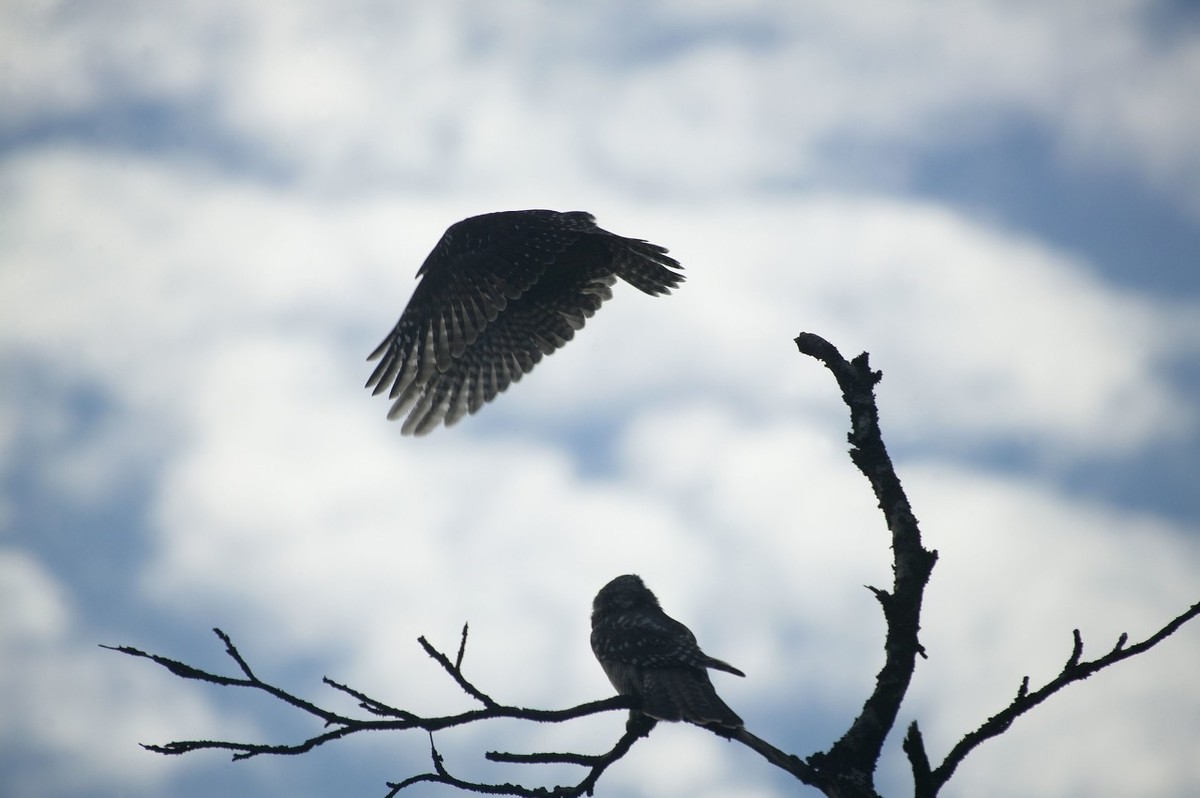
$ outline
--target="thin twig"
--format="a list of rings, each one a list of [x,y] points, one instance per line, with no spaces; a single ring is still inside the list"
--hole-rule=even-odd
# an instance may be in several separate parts
[[[468,634],[468,623],[464,622],[461,634],[460,643],[454,665],[456,671],[461,671],[462,664],[464,657]]]
[[[423,636],[418,638],[419,643],[429,656],[439,663],[464,692],[477,700],[490,710],[498,706],[495,701],[477,688],[465,678],[460,668],[449,660],[447,656],[434,648]],[[465,626],[461,646],[465,646],[466,627]],[[459,648],[459,660],[461,663],[462,647]]]
[[[410,712],[392,707],[368,696],[346,685],[340,683],[328,677],[323,677],[322,682],[338,691],[345,693],[358,700],[360,707],[376,716],[391,717],[409,721],[417,720],[417,716]]]
[[[1122,633],[1114,647],[1105,655],[1090,661],[1082,661],[1083,644],[1079,630],[1074,630],[1072,651],[1058,676],[1039,689],[1029,692],[1028,677],[1024,679],[1016,697],[1006,708],[989,718],[979,727],[966,735],[951,750],[943,762],[931,775],[936,790],[946,783],[966,756],[983,742],[1006,731],[1016,719],[1066,686],[1083,680],[1103,669],[1147,651],[1171,635],[1186,623],[1200,615],[1200,603],[1196,603],[1146,639],[1131,646],[1126,646],[1127,635]]]
[[[235,661],[247,678],[241,679],[222,676],[201,670],[169,658],[144,652],[138,649],[126,646],[115,647],[102,645],[101,647],[138,657],[152,660],[177,675],[187,679],[204,681],[224,686],[235,686],[246,687],[267,693],[288,704],[319,718],[327,724],[345,724],[353,722],[351,718],[319,707],[282,689],[259,680],[253,673],[227,634],[215,627],[212,631],[224,642],[227,654]]]
[[[214,632],[225,644],[227,653],[246,677],[237,678],[209,672],[161,655],[151,654],[129,646],[100,646],[127,655],[150,660],[183,678],[224,686],[242,687],[264,692],[336,728],[293,744],[267,744],[212,740],[188,740],[159,744],[142,744],[148,750],[167,755],[177,755],[200,750],[219,750],[232,752],[234,760],[240,760],[264,754],[279,755],[299,755],[330,741],[367,731],[399,731],[418,729],[432,732],[489,719],[506,718],[539,722],[562,722],[604,712],[631,708],[631,698],[617,696],[560,710],[544,710],[502,705],[471,686],[472,694],[484,702],[485,708],[447,716],[425,717],[391,707],[360,692],[326,677],[325,684],[357,699],[364,710],[390,719],[362,719],[349,717],[323,708],[259,679],[225,633],[218,629]],[[423,645],[453,677],[457,673],[447,658],[422,639]],[[466,679],[456,678],[456,683],[464,684]]]
[[[918,637],[922,596],[938,554],[922,547],[920,530],[882,440],[874,391],[882,376],[870,368],[866,352],[847,362],[827,340],[806,332],[795,339],[800,351],[823,362],[835,376],[850,414],[850,457],[871,485],[887,523],[894,552],[894,583],[891,591],[871,587],[886,617],[885,659],[874,690],[845,734],[825,753],[813,754],[806,760],[776,748],[745,729],[709,728],[713,733],[741,743],[804,783],[838,798],[878,798],[873,779],[881,747],[895,723],[918,657],[925,654]],[[388,797],[419,783],[436,783],[472,792],[534,798],[590,796],[601,774],[654,729],[656,721],[632,710],[625,731],[609,751],[600,754],[487,752],[486,757],[494,762],[571,764],[589,769],[577,784],[552,788],[470,782],[452,775],[432,738],[435,731],[497,718],[556,723],[618,709],[635,710],[637,699],[619,695],[561,710],[542,710],[503,705],[478,688],[462,673],[469,626],[464,623],[454,661],[421,637],[417,641],[465,693],[483,705],[480,709],[442,717],[425,717],[390,706],[325,676],[325,685],[355,699],[370,718],[353,718],[321,707],[259,679],[227,634],[214,628],[242,676],[232,677],[209,672],[172,659],[127,646],[102,647],[150,660],[181,678],[264,692],[333,728],[295,744],[258,744],[208,740],[179,741],[143,747],[167,755],[206,749],[231,751],[235,760],[263,754],[295,755],[362,731],[422,729],[429,734],[431,771],[389,785]],[[1075,629],[1072,650],[1059,676],[1032,693],[1025,676],[1012,703],[962,739],[933,771],[918,724],[910,724],[902,746],[913,768],[916,798],[934,798],[970,750],[1007,729],[1015,719],[1068,684],[1150,649],[1200,613],[1199,603],[1142,642],[1131,646],[1123,633],[1105,656],[1083,662],[1083,640]]]

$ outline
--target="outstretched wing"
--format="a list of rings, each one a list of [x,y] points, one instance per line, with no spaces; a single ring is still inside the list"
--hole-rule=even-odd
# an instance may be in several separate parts
[[[582,281],[569,291],[544,292],[542,282],[508,304],[459,355],[451,360],[444,370],[439,368],[426,379],[410,381],[399,393],[393,392],[394,402],[387,416],[392,420],[409,413],[401,429],[404,434],[426,434],[440,423],[455,424],[464,414],[473,413],[527,373],[545,356],[565,345],[611,294],[612,276],[598,275]]]
[[[418,271],[421,281],[396,326],[368,358],[381,360],[366,384],[377,394],[387,391],[393,401],[389,419],[408,413],[402,432],[424,434],[443,422],[448,425],[479,409],[536,365],[542,357],[563,346],[610,295],[617,275],[649,294],[666,293],[682,280],[677,263],[660,247],[640,240],[622,238],[599,228],[589,213],[528,210],[495,213],[469,218],[450,227]]]

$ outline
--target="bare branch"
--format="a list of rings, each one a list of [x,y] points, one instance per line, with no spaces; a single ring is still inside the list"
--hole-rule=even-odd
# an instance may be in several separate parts
[[[390,797],[416,784],[433,783],[477,793],[537,798],[591,796],[601,775],[655,728],[657,722],[637,711],[639,699],[623,695],[555,711],[503,705],[466,678],[463,668],[469,628],[465,622],[453,660],[420,636],[418,643],[465,694],[482,707],[452,715],[428,717],[388,705],[326,676],[323,681],[330,688],[354,699],[367,717],[353,717],[321,707],[258,678],[227,634],[214,629],[242,676],[226,676],[199,669],[179,661],[126,646],[105,648],[152,661],[181,678],[264,692],[323,723],[323,732],[293,744],[264,744],[211,740],[179,741],[143,747],[167,755],[209,749],[231,752],[236,760],[263,754],[295,755],[362,731],[421,729],[430,736],[430,771],[388,785]],[[794,339],[800,352],[821,361],[834,375],[850,413],[850,458],[871,484],[891,537],[894,576],[891,590],[869,586],[887,621],[883,661],[873,690],[844,734],[826,751],[804,758],[782,751],[743,728],[705,727],[716,735],[741,743],[801,782],[836,798],[878,798],[873,779],[883,744],[894,727],[919,656],[926,656],[918,636],[922,600],[938,554],[923,547],[919,526],[882,439],[874,390],[882,375],[871,369],[866,352],[848,362],[828,340],[806,332]],[[492,762],[569,764],[587,769],[580,782],[553,788],[471,782],[452,775],[434,741],[433,732],[486,720],[504,718],[554,724],[616,709],[630,710],[625,731],[609,750],[596,754],[561,752],[524,753],[489,751],[484,756]],[[981,743],[1006,731],[1015,719],[1062,688],[1104,668],[1148,650],[1200,613],[1198,603],[1143,641],[1131,646],[1123,633],[1106,655],[1084,662],[1082,634],[1074,629],[1072,649],[1058,677],[1033,692],[1025,676],[1010,704],[956,744],[940,766],[932,768],[919,724],[911,722],[901,745],[913,772],[915,798],[934,798],[965,757]]]
[[[902,744],[902,748],[910,762],[914,778],[914,798],[933,798],[936,794],[936,788],[933,784],[931,767],[918,724],[914,721],[910,725]]]
[[[454,664],[455,670],[461,671],[462,664],[465,653],[465,649],[468,635],[468,623],[464,622],[461,634],[460,644]]]
[[[460,779],[452,775],[446,770],[442,756],[435,746],[431,736],[430,743],[433,772],[421,774],[397,783],[389,783],[386,798],[392,798],[405,788],[420,783],[434,783],[446,785],[465,791],[484,794],[521,796],[529,798],[543,798],[551,793],[543,788],[529,788],[514,784],[494,784],[471,782]],[[566,795],[556,788],[553,795]]]
[[[465,690],[485,704],[485,708],[448,716],[424,717],[392,707],[326,677],[325,684],[358,700],[360,707],[378,717],[369,719],[352,718],[323,708],[259,679],[225,633],[218,629],[213,630],[225,644],[227,653],[236,663],[246,678],[235,678],[209,672],[161,655],[151,654],[129,646],[101,646],[121,653],[150,660],[183,678],[224,686],[244,687],[264,692],[322,721],[324,725],[337,727],[294,744],[267,744],[212,740],[194,740],[176,741],[165,744],[142,744],[148,750],[167,755],[177,755],[200,750],[220,750],[232,752],[234,761],[263,754],[299,755],[327,742],[365,731],[421,729],[430,732],[490,719],[508,718],[542,722],[562,722],[608,711],[631,708],[632,699],[617,696],[560,710],[544,710],[502,705],[467,682],[445,656],[421,638],[422,645]]]
[[[594,756],[571,754],[550,753],[521,755],[501,752],[488,752],[486,756],[488,760],[500,762],[539,763],[566,763],[590,767],[588,774],[578,783],[572,787],[560,787],[555,789],[555,795],[568,796],[592,795],[596,784],[605,770],[623,757],[639,739],[647,737],[658,721],[632,710],[624,734],[608,752]]]
[[[255,676],[228,636],[217,627],[212,630],[225,644],[227,653],[239,666],[247,678],[241,679],[222,676],[204,671],[166,657],[150,654],[128,646],[115,647],[102,645],[101,647],[138,657],[149,659],[166,668],[173,673],[187,679],[203,681],[224,686],[235,686],[246,687],[267,693],[282,701],[318,718],[327,724],[343,724],[352,723],[351,719],[334,712],[324,710],[309,702],[272,685],[263,682]]]
[[[488,751],[485,758],[497,762],[530,763],[567,763],[590,767],[588,773],[579,783],[569,786],[558,786],[549,791],[545,788],[530,788],[511,783],[489,784],[465,781],[450,774],[445,767],[443,757],[431,743],[432,772],[421,774],[389,786],[387,798],[391,798],[407,787],[420,783],[438,783],[471,792],[540,798],[551,795],[564,798],[593,794],[596,783],[606,769],[625,755],[639,739],[647,737],[657,721],[633,711],[624,734],[609,751],[599,755],[555,754],[514,754]]]
[[[417,639],[419,643],[429,656],[439,663],[443,668],[454,680],[463,691],[490,709],[494,709],[498,706],[496,702],[473,685],[464,676],[458,664],[451,663],[447,656],[436,649],[422,636]],[[463,634],[457,662],[461,663],[466,640],[466,625],[464,625]]]
[[[358,700],[361,708],[378,716],[399,718],[404,720],[413,721],[418,717],[410,712],[389,706],[356,690],[327,677],[322,678],[323,683]]]
[[[328,742],[366,731],[422,729],[430,734],[432,771],[389,785],[389,796],[417,783],[438,783],[477,793],[523,796],[577,796],[592,793],[601,775],[653,729],[657,721],[632,710],[625,731],[610,750],[600,754],[487,752],[485,756],[491,761],[522,763],[566,763],[588,768],[586,775],[576,784],[551,789],[513,784],[485,784],[462,780],[449,772],[431,737],[434,731],[489,719],[508,718],[540,722],[561,722],[617,709],[636,710],[637,699],[621,695],[560,710],[543,710],[502,705],[467,681],[459,668],[466,639],[461,640],[456,664],[422,637],[419,642],[464,691],[484,704],[486,708],[449,716],[424,717],[388,705],[325,676],[324,684],[355,699],[361,708],[377,717],[369,719],[352,718],[326,710],[259,679],[226,633],[214,630],[246,678],[234,678],[201,670],[172,659],[126,646],[108,648],[133,656],[149,659],[182,677],[224,686],[250,687],[267,693],[335,727],[294,744],[267,744],[212,740],[183,740],[160,745],[144,744],[145,749],[169,756],[201,750],[231,751],[235,761],[263,754],[299,755]],[[812,772],[802,760],[779,750],[745,730],[709,729],[715,733],[743,743],[808,784]]]
[[[789,773],[805,784],[820,788],[829,780],[809,763],[795,755],[786,753],[743,728],[729,730],[714,728],[711,730],[722,736],[726,736],[743,744],[760,754],[769,763]]]
[[[891,731],[914,672],[916,657],[925,653],[917,637],[924,590],[937,557],[936,553],[923,548],[919,526],[882,440],[874,389],[883,375],[871,369],[865,352],[848,362],[832,344],[815,334],[803,333],[794,340],[800,352],[819,360],[833,373],[850,413],[850,457],[870,483],[891,534],[894,557],[894,582],[892,592],[870,587],[880,603],[886,620],[885,661],[877,676],[876,686],[846,733],[824,754],[815,755],[808,760],[824,777],[841,786],[835,791],[856,795],[874,795],[873,777],[884,742]]]
[[[871,483],[892,535],[895,581],[892,593],[871,586],[884,611],[887,624],[885,664],[879,673],[876,688],[847,733],[827,753],[809,757],[822,776],[830,777],[855,795],[872,795],[871,779],[883,741],[891,729],[915,667],[915,656],[925,654],[917,638],[923,592],[938,554],[922,547],[919,527],[891,463],[881,437],[873,391],[882,374],[870,369],[866,352],[848,363],[833,345],[818,336],[804,332],[795,340],[800,351],[822,361],[834,375],[851,414],[850,457]],[[902,745],[912,766],[917,798],[935,796],[965,756],[984,740],[1002,733],[1019,716],[1069,683],[1083,679],[1102,668],[1147,650],[1199,612],[1200,604],[1169,623],[1155,635],[1138,645],[1126,647],[1127,637],[1123,633],[1109,654],[1091,662],[1081,662],[1083,643],[1078,629],[1073,632],[1073,649],[1059,677],[1040,689],[1030,693],[1028,676],[1024,678],[1011,705],[963,739],[936,770],[931,770],[918,725],[912,723]],[[828,795],[843,791],[824,789]],[[856,783],[846,785],[847,777]]]
[[[999,735],[1009,728],[1014,720],[1068,685],[1085,679],[1100,670],[1147,651],[1168,637],[1190,620],[1200,615],[1200,603],[1196,603],[1145,640],[1131,646],[1126,646],[1127,634],[1122,633],[1113,649],[1107,654],[1091,661],[1082,661],[1083,644],[1079,630],[1073,630],[1073,649],[1059,675],[1042,687],[1032,692],[1028,691],[1029,679],[1025,677],[1015,699],[1003,710],[991,717],[975,730],[969,733],[950,751],[945,760],[933,773],[935,792],[950,778],[966,756],[983,742]]]
[[[1073,646],[1072,651],[1064,668],[1063,673],[1068,672],[1078,664],[1083,652],[1083,644],[1081,634],[1079,629],[1072,630],[1073,638]]]

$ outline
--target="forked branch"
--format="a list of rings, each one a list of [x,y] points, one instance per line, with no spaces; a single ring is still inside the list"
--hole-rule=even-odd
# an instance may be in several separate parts
[[[320,720],[329,730],[297,743],[285,744],[265,744],[207,740],[176,741],[164,744],[143,744],[146,749],[164,754],[181,754],[199,750],[223,750],[232,752],[234,761],[264,754],[287,755],[302,754],[322,744],[361,732],[386,730],[397,731],[416,729],[432,732],[489,719],[508,718],[544,722],[562,722],[608,711],[632,708],[632,699],[618,696],[559,710],[543,710],[504,705],[477,688],[462,674],[461,665],[468,630],[464,625],[458,657],[454,663],[422,636],[417,642],[449,674],[464,692],[482,704],[483,708],[446,716],[425,717],[387,704],[327,677],[323,680],[326,685],[355,699],[360,707],[373,717],[359,718],[328,710],[258,678],[227,634],[218,628],[213,630],[225,645],[226,653],[238,665],[243,677],[232,677],[209,672],[161,655],[151,654],[129,646],[102,646],[128,655],[151,660],[182,678],[223,686],[242,687],[263,692]]]
[[[537,798],[591,795],[601,775],[655,728],[656,722],[637,711],[637,699],[618,696],[561,710],[530,709],[502,704],[469,680],[463,670],[468,629],[465,625],[453,660],[422,637],[417,641],[465,694],[480,705],[477,709],[446,716],[426,717],[387,704],[325,677],[324,684],[354,699],[368,717],[356,717],[324,708],[258,678],[226,633],[214,629],[241,676],[226,676],[199,669],[179,661],[126,646],[106,648],[153,661],[181,678],[263,692],[319,720],[326,731],[294,744],[264,744],[206,740],[180,741],[143,747],[166,755],[209,749],[231,751],[235,760],[266,754],[297,755],[339,738],[367,731],[421,730],[429,735],[431,770],[388,785],[388,798],[415,784],[436,783],[472,792]],[[743,744],[803,783],[837,798],[878,798],[873,779],[883,744],[894,727],[917,662],[925,654],[918,637],[923,595],[938,554],[923,547],[919,526],[882,440],[874,391],[882,376],[871,369],[866,352],[848,362],[830,342],[805,332],[795,339],[799,351],[822,362],[834,376],[850,413],[849,456],[870,483],[890,532],[894,577],[890,590],[872,587],[886,620],[883,661],[874,688],[844,734],[827,749],[804,758],[783,751],[744,729],[709,728],[714,733]],[[614,710],[631,710],[625,731],[610,749],[599,754],[487,752],[486,758],[494,762],[572,764],[586,769],[583,778],[575,784],[550,788],[473,782],[452,775],[432,738],[436,731],[491,719],[504,718],[556,723]],[[918,725],[912,722],[902,745],[912,767],[916,798],[934,798],[966,756],[981,743],[1006,731],[1015,719],[1067,685],[1150,649],[1200,613],[1199,603],[1141,642],[1128,647],[1124,634],[1108,654],[1085,662],[1081,636],[1076,630],[1072,652],[1058,677],[1032,692],[1026,677],[1011,704],[965,736],[936,768],[931,766]]]
[[[1028,675],[1023,679],[1014,698],[1007,707],[989,718],[976,729],[965,735],[950,751],[941,765],[931,770],[918,724],[914,722],[909,726],[903,745],[916,777],[916,798],[932,798],[949,779],[968,754],[982,743],[1007,731],[1015,720],[1068,685],[1085,679],[1099,671],[1147,651],[1170,636],[1186,623],[1200,615],[1200,601],[1142,641],[1133,645],[1127,645],[1127,635],[1123,633],[1109,652],[1091,661],[1082,660],[1083,644],[1079,629],[1074,630],[1072,651],[1059,674],[1039,689],[1030,691]]]
[[[808,760],[825,778],[826,795],[875,796],[874,775],[883,744],[895,723],[899,708],[910,684],[918,655],[925,655],[918,636],[922,599],[938,554],[923,547],[919,526],[883,441],[874,390],[882,375],[870,368],[868,355],[864,352],[848,362],[832,344],[815,334],[803,333],[794,340],[800,352],[821,361],[834,375],[850,413],[849,456],[871,485],[890,532],[894,561],[894,581],[891,591],[871,587],[882,608],[886,622],[885,659],[876,679],[876,686],[863,705],[862,710],[842,737],[825,753],[816,754]]]

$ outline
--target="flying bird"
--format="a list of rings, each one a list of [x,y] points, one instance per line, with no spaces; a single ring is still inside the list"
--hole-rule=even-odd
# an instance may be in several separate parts
[[[600,590],[593,601],[591,643],[594,654],[619,694],[641,697],[640,712],[660,720],[686,721],[703,726],[717,726],[733,729],[743,727],[743,720],[718,697],[706,669],[715,669],[741,676],[746,674],[727,663],[707,655],[699,648],[694,635],[686,626],[665,614],[656,598],[639,576],[630,574],[616,577]]]
[[[684,279],[678,262],[662,247],[643,240],[619,236],[597,226],[593,215],[581,211],[521,210],[485,214],[466,219],[449,227],[416,273],[420,280],[398,323],[367,359],[380,361],[365,385],[376,395],[386,391],[393,403],[387,417],[394,420],[407,413],[401,432],[423,436],[443,422],[447,427],[480,408],[531,370],[542,358],[566,344],[608,298],[618,277],[649,295],[667,294]]]

